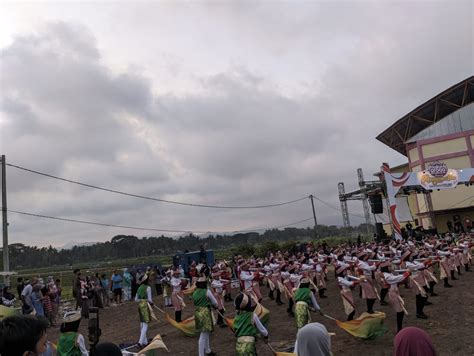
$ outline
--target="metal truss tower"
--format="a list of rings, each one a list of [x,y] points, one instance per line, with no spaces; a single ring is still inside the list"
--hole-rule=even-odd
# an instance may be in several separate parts
[[[365,221],[367,225],[367,226],[371,225],[371,221],[367,194],[365,190],[366,184],[364,180],[363,172],[361,168],[358,168],[357,171],[359,186],[363,191],[363,197],[362,201],[364,213]]]
[[[348,212],[347,201],[345,200],[340,200],[342,214],[343,220],[343,226],[346,228],[350,226],[349,214]],[[345,195],[345,189],[344,184],[345,183],[342,182],[338,183],[338,187],[339,195],[340,197]]]

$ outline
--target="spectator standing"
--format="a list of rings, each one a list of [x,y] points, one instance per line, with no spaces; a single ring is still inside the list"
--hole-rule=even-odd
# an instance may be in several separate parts
[[[18,277],[17,280],[17,284],[16,289],[17,291],[18,299],[21,300],[21,294],[25,286],[25,283],[23,277]]]
[[[394,356],[410,356],[415,355],[432,356],[436,356],[437,354],[430,337],[424,330],[414,327],[407,327],[399,331],[394,340]]]
[[[3,289],[2,298],[1,300],[3,305],[7,306],[8,307],[14,307],[14,304],[16,300],[15,296],[11,293],[10,288],[9,286],[5,286]]]
[[[91,284],[93,292],[94,304],[93,302],[94,306],[95,306],[99,308],[103,308],[103,298],[101,282],[100,280],[99,273],[95,273],[95,274],[91,279]]]
[[[113,297],[116,303],[119,304],[121,303],[122,293],[122,283],[123,279],[121,275],[116,272],[118,271],[114,270],[111,279]]]
[[[154,273],[154,279],[153,284],[154,282],[156,293],[156,295],[159,296],[162,294],[162,279],[163,277],[161,269],[159,269],[156,265],[153,269]]]
[[[33,286],[32,292],[30,298],[31,298],[32,306],[33,306],[37,316],[45,316],[43,305],[43,296],[41,292],[42,286],[38,283]]]
[[[294,353],[298,356],[312,356],[316,355],[321,356],[328,356],[332,355],[331,350],[331,342],[330,337],[325,326],[319,323],[310,323],[305,325],[305,326],[298,330]]]
[[[24,282],[26,284],[21,293],[22,307],[22,313],[25,314],[30,314],[34,309],[31,297],[33,290],[33,286],[38,283],[37,282],[37,278],[33,277],[30,283],[28,280]]]
[[[44,286],[41,290],[42,297],[42,301],[44,313],[44,315],[48,320],[51,326],[52,324],[53,326],[53,308],[51,300],[49,293],[49,290],[47,286]]]
[[[132,281],[133,277],[130,273],[127,268],[124,269],[123,280],[123,286],[124,300],[126,301],[130,301],[132,297],[131,296]]]
[[[74,273],[72,288],[72,294],[76,301],[76,310],[82,305],[81,290],[81,273],[79,269],[76,269],[73,271]]]
[[[133,274],[132,272],[132,276],[134,276],[132,283],[132,299],[134,299],[139,286],[138,283],[138,281],[141,275],[141,271],[140,269],[136,269],[136,270]]]
[[[55,282],[56,292],[54,296],[51,296],[53,304],[53,313],[54,319],[56,322],[57,317],[58,317],[60,301],[61,301],[61,294],[62,292],[61,281],[60,279],[56,279]]]
[[[101,288],[103,303],[104,307],[108,307],[110,303],[110,298],[109,293],[110,287],[110,283],[106,275],[107,274],[102,274],[101,277],[100,281],[102,289]]]

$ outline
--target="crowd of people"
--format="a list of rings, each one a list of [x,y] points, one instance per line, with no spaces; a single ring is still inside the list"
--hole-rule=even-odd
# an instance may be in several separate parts
[[[54,326],[58,318],[62,289],[60,280],[49,276],[46,281],[42,278],[36,277],[29,279],[18,278],[16,288],[18,299],[11,290],[11,286],[4,286],[2,291],[1,302],[0,304],[11,308],[15,307],[17,300],[21,301],[22,314],[34,314],[47,320],[49,325]]]
[[[415,316],[421,320],[429,318],[425,309],[437,295],[436,288],[453,288],[452,281],[471,271],[472,262],[471,249],[474,245],[474,234],[447,234],[442,236],[428,235],[420,239],[410,238],[385,242],[349,242],[335,246],[307,244],[293,250],[270,252],[264,257],[235,255],[231,261],[221,260],[209,265],[204,261],[192,263],[188,271],[184,271],[180,266],[172,266],[162,271],[157,268],[146,268],[143,272],[138,270],[121,274],[115,271],[109,279],[104,276],[82,277],[80,271],[76,269],[73,290],[79,308],[63,318],[61,328],[60,348],[71,344],[72,340],[82,355],[86,352],[77,336],[77,327],[68,329],[66,324],[80,321],[81,317],[87,317],[87,309],[91,306],[106,306],[110,297],[118,304],[125,300],[137,301],[140,326],[140,333],[137,345],[141,349],[149,343],[147,332],[154,308],[158,309],[153,300],[153,295],[163,295],[163,306],[173,308],[175,322],[181,323],[186,296],[190,296],[193,304],[196,331],[200,333],[198,344],[198,356],[212,356],[211,337],[216,325],[226,327],[224,302],[232,301],[236,310],[233,327],[236,338],[235,355],[256,355],[257,334],[268,340],[269,332],[257,309],[269,300],[280,306],[285,304],[289,320],[293,320],[297,335],[293,353],[299,356],[314,355],[329,355],[331,351],[331,340],[323,324],[311,322],[311,311],[324,315],[325,306],[336,301],[326,299],[327,283],[335,283],[339,289],[341,309],[345,312],[348,321],[355,319],[357,313],[373,314],[376,301],[383,305],[390,305],[396,315],[395,356],[410,355],[407,350],[413,347],[424,351],[423,355],[435,355],[434,347],[424,331],[411,327],[403,328],[403,318],[408,313],[399,291],[399,285],[412,290],[415,301]],[[39,316],[36,304],[47,296],[56,304],[62,288],[50,278],[46,284],[34,278],[26,282],[21,294],[24,314],[34,307]],[[43,308],[43,315],[54,323],[54,308]],[[357,310],[356,296],[365,301],[364,310]],[[268,290],[268,299],[263,300],[264,290]],[[214,324],[212,309],[218,314]],[[69,338],[62,337],[69,332],[74,332]]]
[[[331,248],[327,245],[317,246],[310,244],[300,251],[279,251],[260,258],[255,256],[248,258],[238,255],[231,262],[217,261],[212,267],[205,264],[192,264],[188,274],[190,279],[183,279],[183,271],[179,267],[165,271],[171,291],[171,303],[175,311],[175,320],[180,323],[185,295],[193,291],[192,298],[195,308],[195,318],[199,333],[198,352],[200,356],[213,355],[210,346],[210,335],[214,329],[209,315],[212,306],[218,313],[217,325],[223,325],[224,308],[222,302],[232,300],[230,284],[233,278],[238,278],[240,293],[235,300],[235,306],[238,312],[237,321],[244,311],[252,311],[263,301],[261,286],[266,285],[269,291],[268,297],[278,305],[283,305],[285,299],[289,318],[294,318],[295,327],[300,330],[310,323],[310,311],[315,311],[323,315],[325,293],[327,289],[329,266],[333,267],[336,283],[340,291],[341,305],[349,321],[355,318],[357,305],[354,301],[354,292],[359,291],[359,297],[365,301],[366,309],[358,312],[373,314],[376,301],[383,305],[390,305],[396,315],[397,332],[402,331],[404,316],[408,313],[399,291],[399,285],[412,290],[416,308],[414,313],[418,319],[429,319],[424,307],[431,304],[430,298],[438,297],[435,288],[441,281],[444,288],[452,288],[451,280],[455,280],[465,272],[471,272],[473,238],[472,234],[447,235],[443,236],[430,235],[385,243],[347,243]],[[237,336],[236,355],[255,355],[255,337],[258,333],[268,337],[268,330],[254,322],[254,315],[247,317],[241,331],[235,330]],[[140,311],[141,328],[140,345],[145,346],[147,323],[150,319],[145,308]],[[138,299],[146,304],[153,302],[145,294]],[[247,302],[242,305],[242,295]]]

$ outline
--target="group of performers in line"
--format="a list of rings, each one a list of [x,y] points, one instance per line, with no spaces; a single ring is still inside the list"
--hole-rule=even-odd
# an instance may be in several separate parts
[[[282,297],[286,299],[288,316],[295,319],[295,326],[299,329],[311,321],[310,311],[323,313],[316,298],[325,299],[328,279],[328,266],[333,266],[336,284],[339,288],[343,307],[349,321],[355,318],[356,308],[353,293],[356,286],[360,286],[360,297],[366,301],[366,313],[373,314],[376,300],[382,305],[390,304],[396,314],[398,332],[402,329],[404,316],[408,313],[398,288],[402,285],[413,290],[416,301],[416,318],[428,319],[423,307],[431,304],[428,297],[436,297],[435,286],[442,280],[444,288],[451,288],[450,280],[456,280],[464,272],[470,272],[472,263],[471,249],[474,245],[474,234],[463,234],[454,239],[450,234],[443,237],[427,236],[422,241],[410,240],[392,241],[388,244],[380,243],[342,244],[333,248],[307,246],[305,251],[294,253],[279,251],[264,258],[251,258],[235,257],[233,267],[226,261],[217,262],[211,267],[204,264],[193,264],[190,271],[191,280],[183,279],[183,271],[179,268],[167,271],[164,281],[165,306],[172,305],[175,311],[175,321],[182,322],[185,294],[192,295],[196,328],[200,333],[198,345],[199,356],[214,355],[210,347],[210,333],[215,329],[211,307],[217,311],[217,325],[226,327],[223,317],[225,313],[224,301],[233,301],[237,312],[234,322],[234,332],[237,338],[236,355],[256,355],[256,337],[258,333],[268,339],[268,332],[255,313],[255,308],[263,299],[260,287],[264,284],[268,286],[270,299],[275,301],[277,305],[283,305]],[[147,345],[146,333],[150,317],[151,291],[145,275],[140,278],[140,284],[136,298],[139,303],[140,323],[140,345]],[[231,294],[231,281],[233,276],[239,278],[240,292],[233,300]]]

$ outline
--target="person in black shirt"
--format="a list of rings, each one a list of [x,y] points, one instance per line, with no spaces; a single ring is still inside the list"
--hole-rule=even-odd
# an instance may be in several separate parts
[[[21,300],[21,294],[25,285],[23,278],[24,277],[18,277],[17,280],[17,287],[16,287],[18,295],[18,299]]]

